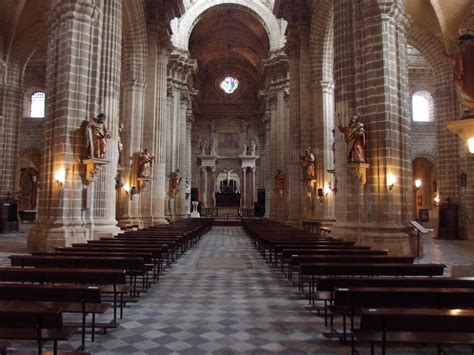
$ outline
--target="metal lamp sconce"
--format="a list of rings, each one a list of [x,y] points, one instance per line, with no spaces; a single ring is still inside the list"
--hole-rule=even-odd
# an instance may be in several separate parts
[[[387,185],[390,192],[394,187],[397,181],[396,176],[391,173],[390,173],[388,174],[387,175]]]
[[[60,189],[61,189],[65,186],[64,185],[66,178],[66,170],[63,168],[61,168],[54,172],[54,180]]]
[[[133,196],[138,193],[136,186],[130,186],[127,182],[124,186],[124,190],[127,195],[129,195],[131,201],[132,199],[133,201]]]

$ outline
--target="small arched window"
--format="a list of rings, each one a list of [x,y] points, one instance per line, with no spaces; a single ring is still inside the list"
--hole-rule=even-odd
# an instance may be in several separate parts
[[[39,118],[45,117],[45,93],[40,91],[36,91],[38,92],[34,92],[31,96],[31,104],[30,117]]]
[[[424,91],[418,91],[412,95],[412,115],[413,121],[418,122],[428,122],[432,121],[432,97],[428,92]]]

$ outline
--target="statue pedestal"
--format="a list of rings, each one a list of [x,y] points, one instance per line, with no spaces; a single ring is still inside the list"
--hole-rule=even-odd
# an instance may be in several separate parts
[[[198,211],[198,206],[199,202],[197,201],[192,201],[192,209],[191,218],[200,218],[200,213]]]
[[[139,192],[144,191],[146,191],[149,184],[152,179],[150,178],[137,178],[138,184],[138,190]]]
[[[93,158],[89,158],[82,161],[82,162],[86,167],[85,179],[87,182],[89,184],[93,182],[94,178],[99,172],[104,164],[105,165],[106,165],[110,163],[110,161],[102,159]]]
[[[352,169],[355,173],[359,180],[360,185],[365,185],[367,180],[367,170],[370,166],[369,164],[365,163],[348,163],[344,166],[347,168]]]

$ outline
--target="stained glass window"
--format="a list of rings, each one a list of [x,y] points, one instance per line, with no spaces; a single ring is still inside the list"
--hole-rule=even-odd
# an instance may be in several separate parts
[[[221,83],[220,86],[223,91],[228,94],[232,94],[238,87],[239,83],[237,79],[236,78],[231,76],[227,76]]]

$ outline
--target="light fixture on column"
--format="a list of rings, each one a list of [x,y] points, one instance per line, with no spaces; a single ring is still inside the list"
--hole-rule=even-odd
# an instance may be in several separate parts
[[[416,179],[415,182],[415,187],[417,191],[422,185],[422,180],[420,179]]]
[[[438,193],[436,192],[435,191],[435,196],[433,200],[435,205],[435,206],[439,206],[440,198]]]
[[[392,190],[395,185],[397,180],[395,175],[391,173],[388,173],[387,176],[387,185],[389,190]]]
[[[54,172],[54,179],[57,185],[62,189],[64,186],[66,176],[66,172],[64,168],[60,168]]]
[[[137,193],[137,190],[135,186],[130,186],[130,184],[129,183],[125,183],[123,187],[126,194],[130,196],[130,200],[133,200],[133,196]]]

